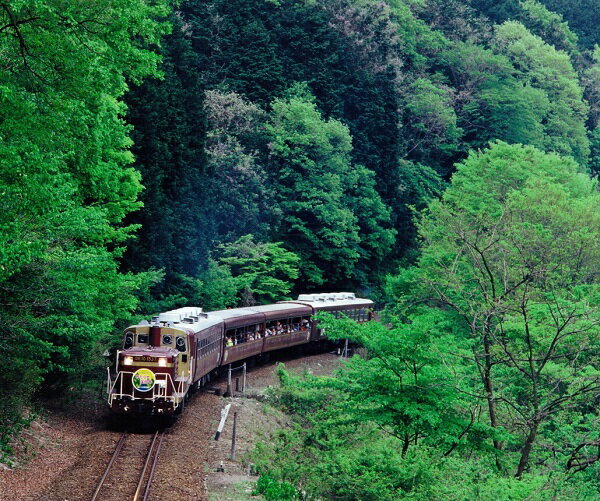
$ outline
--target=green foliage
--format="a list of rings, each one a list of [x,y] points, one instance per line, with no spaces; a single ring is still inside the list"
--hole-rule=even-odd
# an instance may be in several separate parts
[[[272,118],[271,102],[297,100],[311,102],[325,122],[335,120],[347,126],[354,147],[346,154],[356,169],[361,165],[375,174],[372,185],[390,211],[390,225],[396,229],[395,245],[388,249],[389,232],[381,249],[391,257],[382,261],[365,237],[374,228],[361,228],[358,245],[350,216],[338,210],[320,216],[338,224],[347,237],[346,266],[331,271],[336,283],[378,282],[378,275],[394,268],[396,258],[413,259],[415,230],[410,207],[415,202],[404,187],[420,183],[406,178],[402,162],[433,168],[442,178],[450,178],[453,163],[465,156],[470,147],[481,148],[496,138],[572,155],[583,164],[588,161],[589,142],[585,134],[586,106],[568,55],[551,47],[567,49],[579,67],[587,64],[574,36],[560,16],[537,2],[501,2],[495,7],[482,2],[440,2],[436,0],[410,2],[340,1],[311,2],[288,0],[280,2],[211,0],[185,2],[180,12],[183,25],[175,30],[195,56],[179,60],[180,73],[188,72],[187,81],[202,82],[200,90],[189,85],[179,100],[193,116],[198,103],[205,102],[202,114],[189,123],[206,123],[208,140],[192,172],[177,181],[181,187],[196,178],[193,194],[203,202],[192,209],[185,203],[175,204],[159,183],[153,183],[155,190],[150,197],[144,226],[176,227],[173,236],[150,230],[148,241],[159,233],[168,247],[179,247],[179,236],[202,243],[188,248],[193,255],[177,264],[170,261],[177,252],[152,253],[144,235],[140,242],[156,260],[151,266],[165,268],[169,282],[172,268],[191,277],[206,267],[210,249],[248,233],[267,236],[267,240],[282,239],[281,225],[289,225],[287,209],[280,211],[278,195],[280,159],[269,149],[270,135],[265,136],[265,122]],[[516,18],[542,39],[508,24],[497,28],[498,35],[492,37],[490,22],[477,14],[496,8],[504,13],[491,17],[498,22]],[[187,126],[168,133],[161,152],[176,151],[196,134]],[[166,69],[165,88],[178,90],[180,77]],[[318,239],[316,247],[338,245],[341,239]],[[322,278],[322,271],[306,270],[316,286]],[[586,98],[591,99],[595,85],[586,76]],[[152,210],[153,200],[166,209],[161,212]],[[369,219],[356,214],[360,224]],[[166,105],[168,111],[182,104]],[[332,208],[333,200],[321,203]]]
[[[348,319],[321,314],[317,320],[331,340],[348,338],[365,348],[365,356],[352,358],[332,377],[293,377],[280,367],[281,388],[273,392],[271,401],[293,417],[293,427],[276,433],[271,442],[259,445],[253,458],[263,473],[278,481],[291,482],[310,499],[519,499],[594,498],[598,490],[598,416],[595,402],[600,386],[600,287],[597,280],[600,200],[596,184],[573,160],[527,147],[498,142],[462,161],[441,200],[432,200],[419,223],[423,251],[416,264],[389,280],[387,294],[398,303],[386,316],[387,326],[372,322],[360,326]]]
[[[424,244],[417,277],[429,290],[429,294],[458,313],[479,345],[473,347],[474,361],[482,371],[482,391],[487,392],[492,427],[503,426],[512,432],[522,428],[511,416],[515,411],[528,422],[517,443],[521,454],[516,476],[521,476],[528,462],[533,442],[548,439],[539,435],[539,425],[552,419],[553,413],[566,406],[586,413],[584,404],[600,383],[597,349],[598,341],[598,284],[594,276],[600,258],[597,245],[600,234],[597,185],[571,160],[544,154],[530,147],[514,147],[498,142],[484,153],[474,154],[461,164],[442,200],[431,204],[419,228]],[[500,450],[503,446],[496,441],[495,447]]]
[[[290,292],[293,280],[298,278],[299,272],[300,259],[298,255],[285,249],[282,242],[256,243],[251,235],[245,235],[235,242],[221,246],[219,250],[221,256],[218,261],[229,268],[236,284],[236,288],[244,295],[245,302],[271,303],[284,297]]]
[[[103,344],[116,344],[114,332],[138,313],[163,310],[192,303],[210,309],[267,302],[314,288],[362,289],[393,302],[383,315],[390,328],[333,323],[326,330],[361,341],[370,357],[351,361],[335,380],[284,381],[278,404],[305,416],[269,448],[273,464],[263,464],[265,489],[272,497],[296,495],[345,499],[428,499],[584,497],[592,490],[598,466],[590,447],[597,439],[597,416],[589,397],[597,388],[597,250],[597,195],[585,172],[599,173],[600,153],[596,1],[379,0],[191,0],[172,7],[162,0],[68,2],[19,0],[0,4],[0,302],[2,354],[11,368],[0,382],[2,434],[21,425],[20,414],[40,384],[58,389],[76,375],[87,377]],[[302,453],[298,472],[285,461]],[[384,294],[377,288],[387,273]],[[31,348],[21,355],[19,342]]]
[[[389,500],[404,498],[422,500],[463,499],[505,499],[520,500],[531,497],[550,500],[555,496],[593,498],[595,486],[592,476],[572,475],[556,472],[551,476],[529,474],[518,480],[498,472],[494,465],[493,457],[481,444],[487,438],[486,426],[475,422],[448,455],[448,443],[418,436],[404,452],[404,437],[395,435],[391,428],[365,417],[364,410],[377,401],[390,401],[386,416],[396,410],[395,399],[404,380],[397,376],[391,385],[386,379],[394,373],[388,368],[381,366],[381,358],[370,367],[371,357],[359,362],[356,357],[349,362],[349,368],[342,368],[336,377],[292,376],[282,367],[278,368],[281,386],[272,393],[271,402],[289,414],[292,424],[285,429],[276,431],[268,442],[259,443],[249,458],[261,472],[262,485],[276,487],[281,484],[291,484],[304,494],[304,499]],[[340,337],[347,335],[349,323],[322,318],[327,324],[328,334]],[[363,377],[351,372],[358,362],[368,375],[377,368],[384,377],[379,381],[368,376],[363,389]],[[386,330],[380,327],[359,329],[361,340],[374,340]],[[359,400],[364,394],[353,396],[356,389],[365,390],[369,387],[368,402],[362,407]],[[423,410],[416,402],[412,408],[413,417],[424,422],[427,418],[420,416]],[[425,392],[443,390],[444,384],[435,384]],[[453,429],[441,419],[436,423],[440,429]],[[430,421],[438,413],[424,412]],[[432,356],[433,366],[444,366]],[[443,414],[451,413],[452,409],[444,409],[439,404]],[[457,401],[468,399],[468,394],[463,394]],[[375,420],[386,421],[374,413]],[[443,351],[446,357],[451,350]],[[430,342],[437,343],[435,336]]]
[[[0,458],[11,453],[10,440],[13,435],[19,432],[22,427],[27,424],[27,420],[23,418],[25,409],[42,380],[42,371],[41,366],[48,357],[49,348],[44,342],[37,339],[26,329],[18,328],[9,329],[3,328],[2,333],[2,342],[0,346],[0,354],[7,368],[0,373],[0,415],[2,419],[0,423]]]
[[[549,10],[542,3],[535,0],[525,0],[520,3],[523,14],[524,23],[530,31],[544,39],[548,44],[553,45],[556,49],[563,50],[572,54],[577,52],[578,37],[569,27],[561,15]]]
[[[197,279],[186,277],[184,280],[182,289],[185,293],[186,301],[190,304],[195,304],[200,305],[207,311],[229,308],[237,306],[239,299],[238,300],[239,288],[238,283],[232,275],[229,267],[225,265],[220,265],[215,261],[210,259],[206,270],[201,273]]]
[[[458,122],[465,131],[465,138],[473,147],[483,147],[491,140],[499,139],[512,143],[530,144],[542,147],[544,135],[542,123],[549,105],[547,97],[543,91],[535,88],[515,77],[515,69],[508,58],[477,45],[472,44],[456,43],[452,51],[443,56],[443,60],[453,72],[453,82],[460,93],[468,93],[469,97],[459,109]]]
[[[280,2],[215,0],[210,2],[185,2],[183,12],[193,31],[192,42],[202,61],[202,76],[208,88],[236,92],[250,102],[266,107],[277,97],[282,98],[295,82],[307,82],[318,108],[325,117],[343,118],[352,135],[354,147],[350,153],[353,164],[364,166],[377,174],[376,188],[388,206],[394,199],[397,183],[395,167],[402,137],[389,132],[398,129],[399,118],[396,112],[399,108],[396,75],[399,79],[400,60],[394,50],[403,42],[391,21],[392,11],[381,2],[366,2],[358,6],[351,2],[316,2],[292,1]],[[271,191],[258,198],[258,204],[263,203],[270,207],[276,204]],[[253,228],[247,228],[245,232],[259,233]],[[261,48],[253,48],[260,38]],[[241,195],[255,192],[251,188]],[[261,166],[266,169],[267,159]]]
[[[253,235],[245,235],[234,242],[217,247],[218,260],[209,259],[208,266],[195,277],[184,275],[178,275],[173,284],[174,289],[181,291],[181,295],[174,295],[168,298],[173,305],[195,304],[203,307],[206,311],[223,309],[242,305],[250,305],[268,303],[283,299],[289,294],[294,279],[298,277],[299,257],[295,254],[285,249],[281,242],[255,242]]]
[[[127,217],[128,222],[142,227],[135,240],[131,240],[123,259],[125,269],[137,272],[153,269],[164,269],[165,281],[154,289],[155,294],[165,296],[175,293],[168,285],[176,274],[193,274],[200,267],[205,265],[210,249],[205,234],[210,230],[210,223],[201,211],[196,210],[200,202],[208,198],[202,190],[204,183],[203,172],[206,168],[204,154],[204,104],[200,82],[197,59],[182,21],[178,16],[171,13],[172,33],[165,37],[160,51],[163,57],[161,66],[162,78],[149,78],[142,85],[133,86],[126,97],[128,105],[127,121],[134,126],[132,135],[136,169],[140,172],[144,188],[140,197],[144,208]]]
[[[267,501],[292,501],[296,499],[299,499],[297,490],[295,489],[293,485],[287,482],[280,482],[273,478],[268,474],[260,476],[257,482],[255,492],[254,490],[253,495],[257,495],[262,494]]]
[[[599,176],[600,174],[600,127],[596,127],[596,128],[592,130],[590,134],[591,148],[591,158],[589,166],[592,175]]]
[[[570,155],[585,165],[589,152],[589,142],[586,136],[585,125],[588,107],[583,100],[582,90],[568,55],[550,46],[540,38],[531,34],[521,23],[509,21],[497,27],[494,40],[495,48],[510,59],[518,71],[522,72],[524,81],[532,86],[545,92],[549,103],[544,120],[544,149],[566,155]]]
[[[418,441],[442,448],[447,447],[447,455],[458,447],[480,448],[482,439],[490,433],[486,424],[473,421],[477,411],[474,405],[471,410],[461,394],[471,389],[462,382],[475,376],[464,363],[464,359],[469,356],[470,344],[463,340],[455,325],[459,324],[452,313],[425,310],[411,316],[410,324],[399,323],[394,329],[388,329],[380,324],[372,322],[360,328],[347,319],[343,328],[334,321],[320,321],[319,325],[326,328],[329,337],[336,338],[342,335],[350,338],[367,349],[368,357],[364,360],[358,357],[353,358],[339,377],[338,390],[345,391],[344,404],[357,421],[373,423],[402,440],[402,458],[412,445]]]
[[[580,69],[591,64],[560,16],[536,2],[501,2],[496,20],[519,19],[531,32],[510,22],[493,31],[487,19],[477,14],[493,7],[482,2],[440,1],[391,2],[328,0],[323,2],[281,1],[185,1],[166,49],[177,38],[186,49],[173,58],[175,72],[166,64],[162,94],[144,96],[139,117],[144,117],[144,106],[166,109],[172,116],[160,126],[164,140],[153,133],[155,121],[134,120],[140,131],[140,168],[152,186],[144,195],[146,206],[138,220],[149,229],[129,253],[128,268],[135,269],[136,251],[148,266],[166,269],[166,283],[154,289],[163,296],[178,295],[176,273],[193,278],[206,269],[211,249],[250,233],[272,240],[282,240],[303,258],[302,284],[315,288],[327,277],[332,286],[376,285],[382,275],[394,269],[400,256],[409,261],[415,257],[412,206],[422,206],[430,195],[421,196],[419,187],[431,185],[427,192],[438,192],[431,170],[448,180],[456,163],[472,148],[482,148],[497,139],[572,155],[582,164],[588,161],[589,142],[585,128],[587,110],[569,54]],[[340,139],[338,151],[330,151],[334,174],[340,159],[352,166],[339,184],[324,177],[313,201],[290,199],[290,187],[278,177],[283,167],[302,172],[328,170],[314,155],[324,156],[327,145],[322,141],[328,135],[347,135],[349,148]],[[306,126],[316,144],[301,141],[285,154],[279,140],[292,134],[293,127],[279,120],[277,135],[273,130],[275,115],[293,102],[306,102],[316,115],[298,113],[292,120],[327,124],[328,132]],[[586,100],[593,101],[595,79],[585,71]],[[154,253],[151,243],[158,235],[165,245]],[[156,152],[146,167],[145,151]],[[295,157],[296,167],[290,167],[288,152]],[[195,159],[184,167],[181,158]],[[337,122],[347,130],[333,131]],[[307,190],[307,178],[297,186]],[[309,216],[317,228],[305,224]],[[569,55],[552,47],[568,49]],[[176,187],[166,179],[175,178]]]
[[[424,78],[418,78],[410,86],[408,90],[410,98],[406,104],[408,115],[408,121],[413,131],[413,143],[408,145],[411,155],[425,163],[432,164],[435,160],[427,156],[424,152],[450,155],[458,149],[458,142],[463,132],[457,125],[457,116],[452,104],[452,90],[447,87],[443,88]]]
[[[168,13],[166,2],[114,1],[107,3],[24,2],[16,1],[0,5],[0,52],[4,55],[0,64],[0,194],[0,295],[2,331],[0,341],[8,363],[1,388],[3,435],[17,418],[42,380],[56,386],[84,366],[99,337],[109,331],[136,306],[135,292],[143,278],[119,273],[116,261],[123,254],[122,244],[136,228],[123,222],[126,214],[140,206],[137,197],[141,189],[139,174],[131,166],[129,127],[123,122],[124,106],[120,100],[126,88],[126,78],[136,82],[148,74],[157,74],[158,55],[149,50],[169,28],[161,19]]]
[[[569,0],[544,0],[542,3],[549,9],[554,12],[561,14],[572,30],[576,32],[583,47],[591,49],[598,43],[600,32],[597,30],[600,25],[600,13],[598,0],[580,0],[576,3]]]
[[[233,241],[245,234],[252,233],[260,235],[269,232],[269,224],[279,210],[274,198],[267,185],[267,176],[256,149],[264,149],[266,140],[262,129],[266,116],[261,108],[233,92],[225,93],[209,89],[205,94],[205,111],[207,123],[207,174],[203,180],[202,191],[207,197],[203,210],[209,222],[207,230],[212,236],[212,245]]]
[[[522,21],[528,28],[548,42],[562,49],[568,48],[578,41],[582,48],[591,49],[598,42],[598,0],[580,0],[576,3],[569,0],[550,0],[530,1],[508,0],[472,0],[471,5],[498,24],[510,19]]]
[[[336,119],[324,120],[313,102],[301,96],[273,101],[271,121],[266,127],[272,139],[270,144],[272,176],[277,180],[277,199],[282,213],[277,233],[301,258],[302,278],[312,284],[333,283],[352,277],[362,250],[364,261],[384,255],[391,245],[393,232],[383,226],[389,219],[389,212],[375,192],[371,175],[367,169],[352,164],[350,157],[352,146],[348,128]],[[363,238],[374,236],[380,241],[376,247],[368,241],[361,245],[361,229],[358,219],[367,216],[363,224]]]

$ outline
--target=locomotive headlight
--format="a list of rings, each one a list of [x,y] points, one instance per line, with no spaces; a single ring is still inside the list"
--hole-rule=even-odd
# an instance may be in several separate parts
[[[167,359],[163,357],[159,357],[161,358],[158,358],[158,365],[161,367],[166,367],[167,365]]]
[[[126,356],[124,359],[124,365],[133,365],[133,357],[129,356]]]

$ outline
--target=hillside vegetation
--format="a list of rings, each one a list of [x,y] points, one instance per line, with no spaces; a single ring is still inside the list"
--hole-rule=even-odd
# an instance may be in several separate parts
[[[277,401],[297,417],[299,427],[264,449],[263,488],[319,499],[554,499],[593,499],[598,496],[600,367],[599,326],[600,215],[597,176],[600,171],[600,2],[549,0],[184,0],[0,1],[0,353],[5,363],[0,375],[0,441],[5,452],[37,395],[57,394],[102,377],[101,352],[119,343],[119,330],[129,322],[158,311],[194,303],[209,309],[270,302],[308,291],[352,290],[378,301],[385,322],[358,329],[332,324],[331,335],[356,339],[367,347],[368,358],[352,360],[337,378],[298,380],[286,377]]]

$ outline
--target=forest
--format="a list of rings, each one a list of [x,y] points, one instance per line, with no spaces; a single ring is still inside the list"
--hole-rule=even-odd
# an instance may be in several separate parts
[[[358,327],[349,321],[321,318],[331,338],[348,338],[366,348],[366,357],[354,357],[333,377],[295,377],[280,369],[281,386],[269,396],[294,422],[272,441],[257,445],[254,461],[261,475],[257,487],[267,499],[391,500],[396,499],[599,499],[600,487],[600,0],[97,0],[0,0],[0,355],[0,455],[11,455],[11,439],[29,424],[41,396],[57,395],[103,380],[103,351],[119,344],[123,327],[157,312],[186,305],[213,309],[274,302],[305,292],[352,291],[377,302],[380,320]]]

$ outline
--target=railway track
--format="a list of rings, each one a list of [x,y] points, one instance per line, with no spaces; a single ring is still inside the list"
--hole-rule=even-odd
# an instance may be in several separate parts
[[[92,496],[91,501],[106,501],[115,499],[121,501],[127,499],[134,501],[147,501],[149,494],[165,432],[156,430],[148,445],[148,436],[131,434],[123,432],[116,445],[110,460]]]

